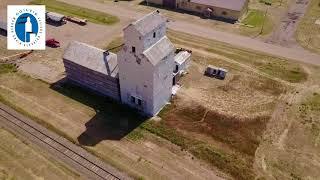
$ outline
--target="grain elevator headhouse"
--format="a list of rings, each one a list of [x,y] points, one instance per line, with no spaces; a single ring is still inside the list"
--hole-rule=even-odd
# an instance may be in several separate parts
[[[149,115],[153,115],[159,112],[164,105],[170,100],[172,91],[172,85],[175,49],[175,48],[166,35],[166,18],[159,13],[159,11],[154,11],[141,19],[127,26],[124,30],[124,46],[118,55],[120,89],[122,102],[140,110]]]

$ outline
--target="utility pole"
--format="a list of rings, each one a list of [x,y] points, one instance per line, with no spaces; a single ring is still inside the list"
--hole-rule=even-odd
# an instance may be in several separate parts
[[[262,34],[264,29],[265,22],[267,17],[268,9],[268,7],[267,7],[264,15],[263,24],[262,22],[261,30],[259,34]]]

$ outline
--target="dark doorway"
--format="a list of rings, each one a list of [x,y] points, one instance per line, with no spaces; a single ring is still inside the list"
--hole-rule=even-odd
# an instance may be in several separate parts
[[[163,0],[163,4],[165,7],[172,8],[172,9],[176,8],[176,0]]]
[[[172,81],[173,85],[172,83],[173,86],[176,85],[176,76],[173,77],[173,83]]]

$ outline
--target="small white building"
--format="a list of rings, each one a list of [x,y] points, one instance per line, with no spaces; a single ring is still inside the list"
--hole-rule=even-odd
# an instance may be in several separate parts
[[[174,85],[179,81],[180,77],[184,74],[185,70],[189,67],[191,60],[191,53],[187,51],[180,51],[180,52],[176,54],[174,58],[175,60],[175,67],[173,73],[173,85]]]
[[[154,11],[124,28],[124,45],[121,51],[117,55],[77,42],[72,42],[66,50],[63,58],[67,74],[67,79],[80,85],[92,90],[97,91],[101,94],[109,96],[115,100],[118,100],[127,105],[138,110],[142,113],[149,116],[154,116],[170,101],[172,94],[172,88],[176,81],[175,76],[186,68],[191,55],[188,51],[182,51],[175,56],[175,48],[166,35],[166,23],[167,19],[161,15],[159,11]],[[174,71],[178,65],[178,71]]]

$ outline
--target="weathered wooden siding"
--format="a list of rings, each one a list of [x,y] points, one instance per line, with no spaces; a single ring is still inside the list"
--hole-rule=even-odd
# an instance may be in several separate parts
[[[83,87],[94,91],[102,95],[103,95],[107,96],[117,101],[120,101],[120,88],[119,81],[118,77],[112,77],[92,70],[77,64],[65,59],[63,59],[64,64],[67,76],[67,79]]]

